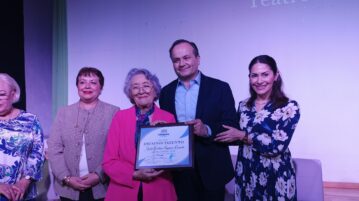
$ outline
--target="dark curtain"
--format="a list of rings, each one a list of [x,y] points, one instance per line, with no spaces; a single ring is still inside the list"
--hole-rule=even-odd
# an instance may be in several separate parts
[[[21,94],[20,101],[14,106],[25,110],[26,108],[25,76],[24,49],[24,42],[23,1],[21,0],[1,0],[0,3],[0,55],[0,72],[7,73],[11,76],[17,81],[20,86],[21,90]]]

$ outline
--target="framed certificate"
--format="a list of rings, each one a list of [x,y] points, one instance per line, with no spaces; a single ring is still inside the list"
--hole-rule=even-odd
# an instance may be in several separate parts
[[[145,126],[141,127],[140,135],[137,146],[136,165],[136,169],[151,168],[159,169],[180,168],[189,168],[193,166],[193,141],[192,126],[187,125],[183,123],[176,124],[162,124],[154,126]]]

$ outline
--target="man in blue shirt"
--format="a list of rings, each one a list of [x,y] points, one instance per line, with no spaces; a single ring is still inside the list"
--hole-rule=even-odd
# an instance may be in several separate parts
[[[176,171],[174,171],[174,182],[179,201],[224,201],[225,185],[234,177],[234,172],[231,160],[229,149],[227,144],[219,143],[214,141],[216,134],[226,130],[222,125],[228,125],[238,127],[238,120],[235,109],[235,104],[232,92],[229,85],[225,82],[206,76],[199,71],[200,59],[198,48],[195,43],[182,39],[174,41],[169,51],[175,72],[179,78],[166,85],[162,90],[159,101],[161,108],[174,114],[178,122],[185,122],[193,126],[194,142],[194,168]]]

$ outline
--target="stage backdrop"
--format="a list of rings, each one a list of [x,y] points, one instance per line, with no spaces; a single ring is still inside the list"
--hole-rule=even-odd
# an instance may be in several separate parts
[[[359,107],[357,103],[359,99],[358,80],[359,68],[357,60],[359,51],[359,0],[283,0],[273,1],[251,0],[184,0],[180,1],[172,0],[109,0],[105,1],[91,0],[68,1],[69,103],[77,101],[78,97],[74,79],[81,66],[94,66],[100,68],[105,76],[105,84],[101,99],[124,108],[132,106],[123,93],[124,77],[131,68],[147,68],[158,75],[163,86],[175,78],[168,52],[168,48],[175,39],[183,38],[197,42],[201,56],[200,68],[204,74],[227,81],[232,87],[237,106],[239,101],[248,97],[248,63],[255,56],[262,54],[269,54],[277,60],[285,85],[285,90],[290,97],[298,101],[301,107],[302,117],[293,138],[290,148],[294,157],[321,159],[325,181],[352,182],[359,182],[359,153],[357,149],[359,141],[358,122]],[[236,148],[232,148],[232,152],[236,153]]]

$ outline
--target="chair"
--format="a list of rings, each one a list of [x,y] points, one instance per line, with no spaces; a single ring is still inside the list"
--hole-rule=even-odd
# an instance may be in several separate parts
[[[321,161],[314,159],[307,159],[293,158],[296,170],[297,197],[298,201],[324,201],[324,196],[323,185],[322,174]]]
[[[323,201],[324,199],[323,183],[322,178],[322,170],[320,161],[315,159],[307,159],[293,158],[296,170],[297,197],[297,201]],[[234,201],[234,179],[232,179],[226,186],[225,201]],[[233,165],[235,165],[237,158],[236,154],[231,156]]]

